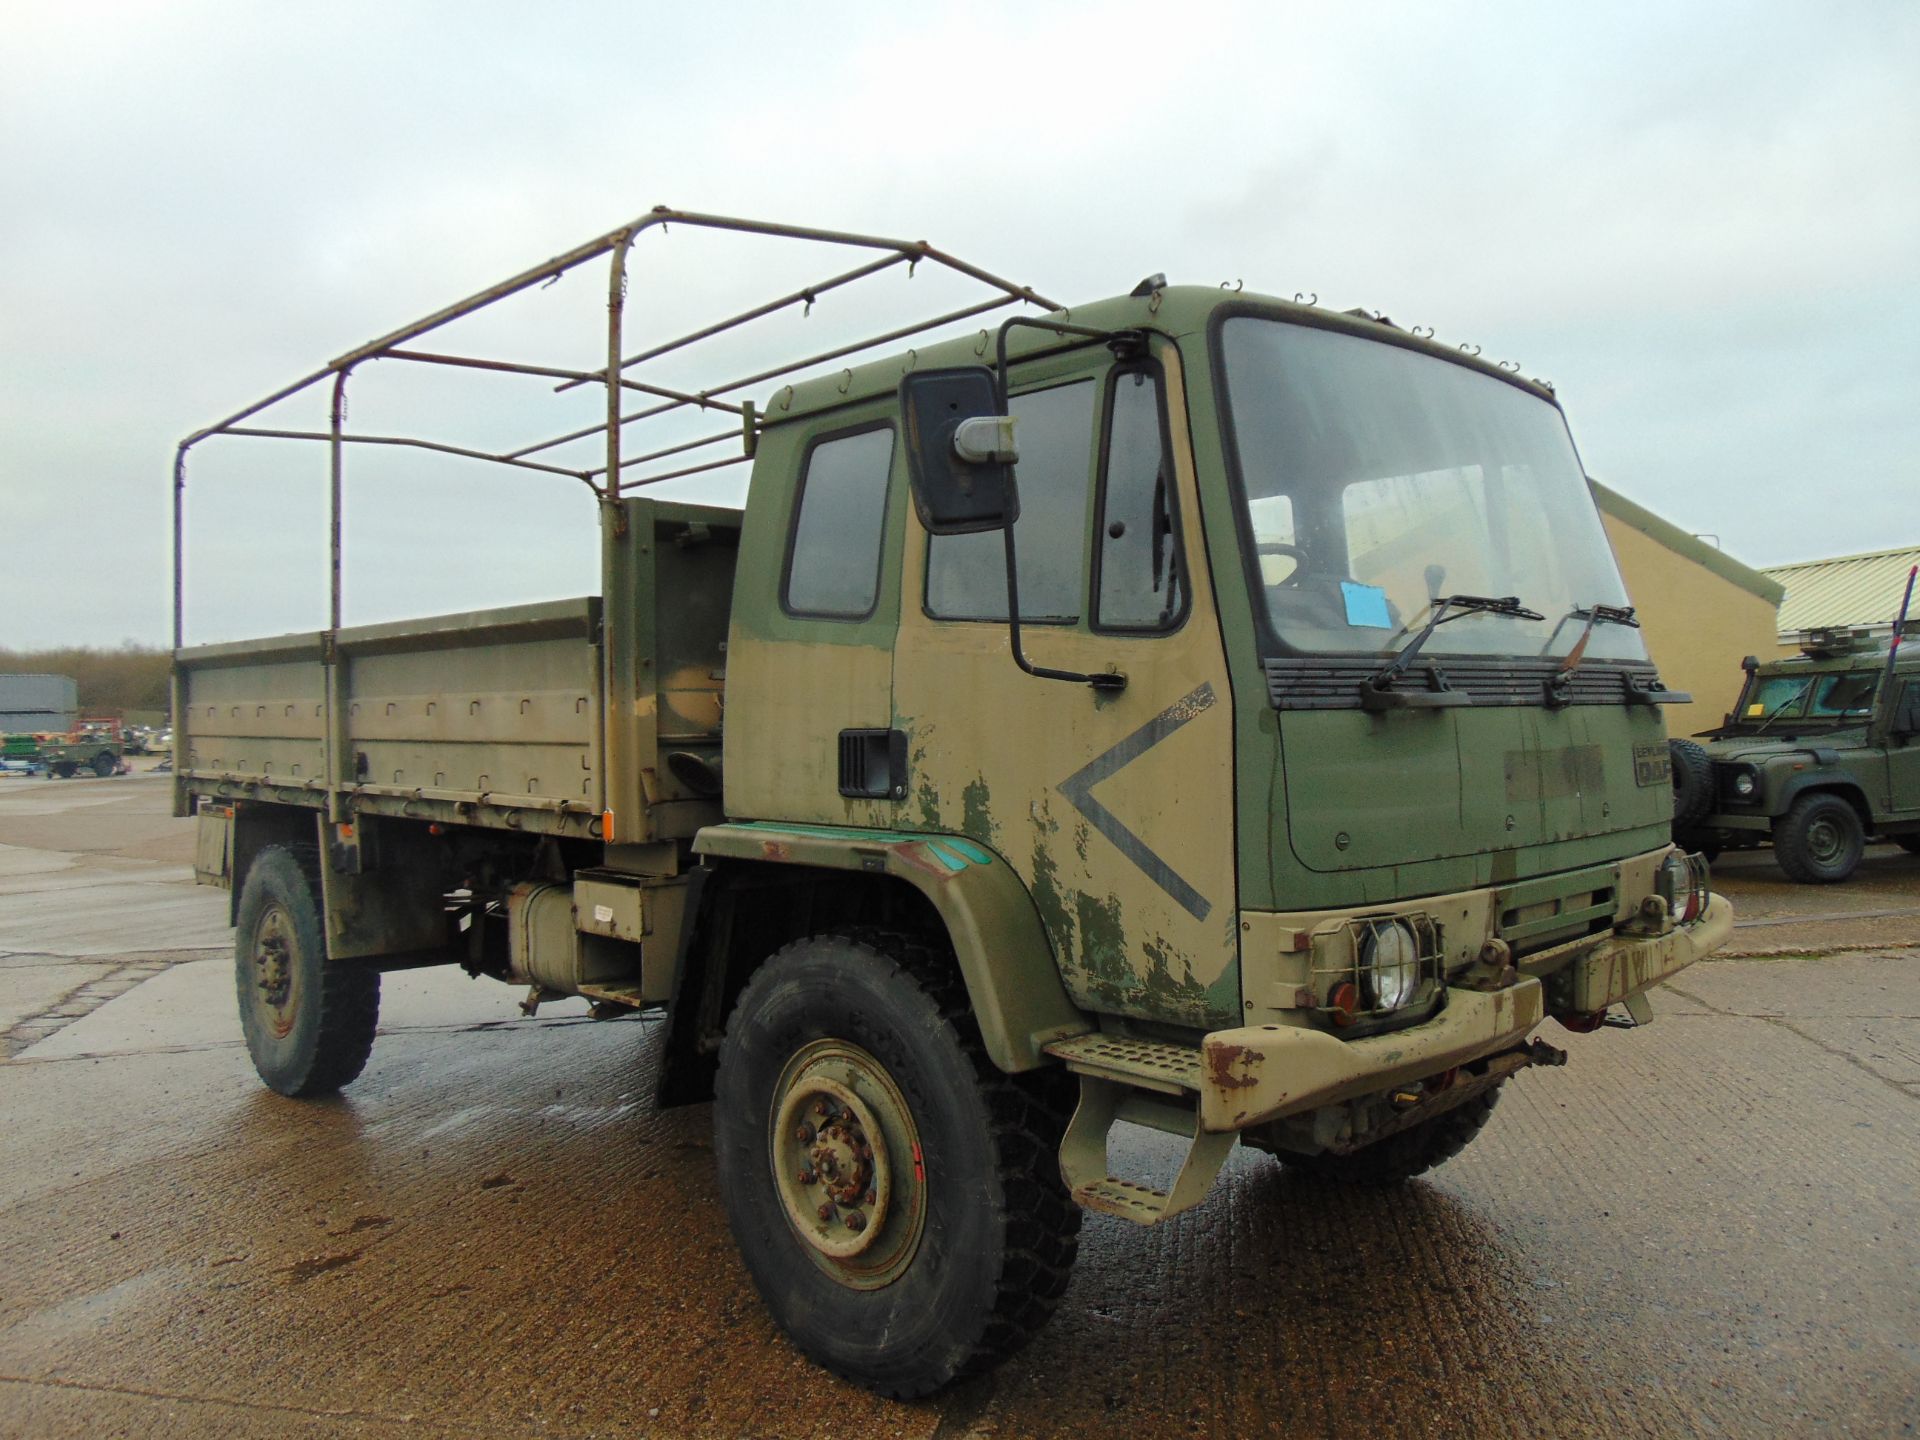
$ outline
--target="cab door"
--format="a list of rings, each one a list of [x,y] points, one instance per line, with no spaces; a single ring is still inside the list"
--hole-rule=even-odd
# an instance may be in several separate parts
[[[1895,818],[1910,820],[1920,816],[1920,678],[1897,677],[1897,685],[1892,697],[1894,706],[1890,719],[1887,749],[1890,788],[1889,807]]]
[[[929,536],[909,513],[894,679],[895,725],[908,737],[910,793],[902,823],[966,834],[1001,855],[1028,883],[1068,990],[1085,1009],[1205,1027],[1232,1023],[1240,1014],[1234,857],[1231,693],[1201,538],[1178,355],[1169,345],[1147,360],[1120,362],[1089,348],[1015,366],[1011,399],[1021,457],[1015,471],[1021,511],[1015,528],[1024,649],[1033,664],[1081,672],[1118,671],[1127,681],[1118,692],[1027,675],[1015,666],[1009,643],[1003,535]]]
[[[900,747],[890,737],[894,637],[898,619],[899,559],[908,500],[893,426],[885,402],[775,430],[762,438],[736,573],[728,646],[724,767],[728,817],[885,827],[893,825],[901,807],[888,765]]]

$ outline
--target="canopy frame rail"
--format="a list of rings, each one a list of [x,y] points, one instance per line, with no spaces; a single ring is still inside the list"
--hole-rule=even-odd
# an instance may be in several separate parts
[[[329,634],[342,625],[342,502],[346,453],[351,445],[414,449],[579,480],[590,488],[618,529],[624,492],[743,463],[751,458],[763,420],[752,401],[729,401],[720,397],[1011,305],[1030,304],[1049,312],[1065,308],[1044,295],[922,242],[660,207],[351,350],[178,442],[172,469],[173,648],[183,648],[185,627],[185,501],[189,453],[205,441],[220,437],[284,440],[326,445],[329,483]],[[882,252],[867,262],[628,355],[623,342],[628,253],[641,233],[670,225]],[[357,368],[375,359],[554,380],[554,394],[596,384],[606,392],[606,417],[601,423],[507,449],[487,449],[422,435],[349,433],[345,426],[347,381]],[[808,312],[820,297],[906,265],[910,276],[923,261],[987,288],[990,294],[978,302],[700,390],[674,388],[631,377],[628,371],[799,306]],[[605,365],[583,370],[417,349],[412,344],[457,320],[563,276],[604,256],[609,262]],[[737,429],[629,455],[623,453],[623,432],[639,422],[696,408],[723,412],[740,420]],[[325,383],[331,391],[327,430],[309,430],[248,423],[268,410]],[[529,458],[573,442],[604,434],[605,458],[595,467],[575,467]],[[627,472],[731,439],[742,441],[742,455],[636,475]],[[623,413],[620,396],[629,390],[660,402]]]

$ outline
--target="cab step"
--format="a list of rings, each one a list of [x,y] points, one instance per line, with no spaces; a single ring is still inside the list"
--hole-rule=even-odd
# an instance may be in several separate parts
[[[1098,1033],[1055,1042],[1045,1048],[1080,1076],[1080,1099],[1060,1148],[1062,1177],[1077,1205],[1146,1226],[1158,1223],[1195,1206],[1206,1196],[1238,1137],[1232,1132],[1213,1134],[1200,1128],[1198,1100],[1201,1082],[1201,1058],[1198,1049],[1165,1042]],[[1170,1191],[1115,1175],[1109,1172],[1108,1137],[1114,1122],[1122,1120],[1189,1137],[1187,1156]]]
[[[1198,1094],[1201,1087],[1201,1057],[1199,1049],[1161,1041],[1097,1032],[1052,1042],[1045,1047],[1046,1052],[1063,1061],[1074,1073],[1168,1094]]]

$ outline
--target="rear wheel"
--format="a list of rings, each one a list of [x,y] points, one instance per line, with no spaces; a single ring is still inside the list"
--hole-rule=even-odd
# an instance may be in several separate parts
[[[1864,827],[1852,804],[1839,795],[1824,792],[1800,796],[1773,830],[1776,861],[1790,878],[1801,883],[1820,884],[1842,882],[1853,873],[1864,853]]]
[[[101,778],[106,778],[114,774],[118,768],[118,758],[108,752],[102,752],[95,756],[91,763],[91,767],[96,775]]]
[[[721,1050],[713,1117],[719,1185],[733,1233],[768,1310],[796,1345],[826,1368],[891,1397],[917,1397],[996,1364],[1022,1347],[1048,1319],[1068,1283],[1081,1218],[1059,1176],[1057,1153],[1071,1096],[1064,1074],[1009,1078],[986,1058],[960,985],[943,958],[901,936],[821,935],[786,946],[763,965],[738,998]]]
[[[75,762],[66,760],[54,762],[50,768],[50,773],[53,777],[65,779],[74,777],[79,769]]]
[[[335,1092],[356,1078],[368,1060],[377,1025],[380,974],[362,961],[327,961],[317,859],[313,849],[274,846],[261,851],[247,871],[236,924],[235,980],[243,1036],[258,1075],[267,1085],[285,1096],[303,1098]]]
[[[1377,1186],[1401,1183],[1434,1168],[1459,1154],[1482,1130],[1499,1100],[1500,1084],[1435,1117],[1348,1154],[1323,1153],[1312,1157],[1283,1153],[1280,1158],[1291,1169],[1335,1182]]]

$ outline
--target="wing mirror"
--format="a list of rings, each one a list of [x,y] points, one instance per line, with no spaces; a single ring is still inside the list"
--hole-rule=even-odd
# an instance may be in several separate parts
[[[1011,470],[1018,457],[1013,417],[1002,413],[992,372],[982,366],[911,372],[900,381],[899,402],[906,433],[906,453],[914,503],[923,526],[932,535],[956,535],[1003,529],[1018,518],[1018,503]]]

